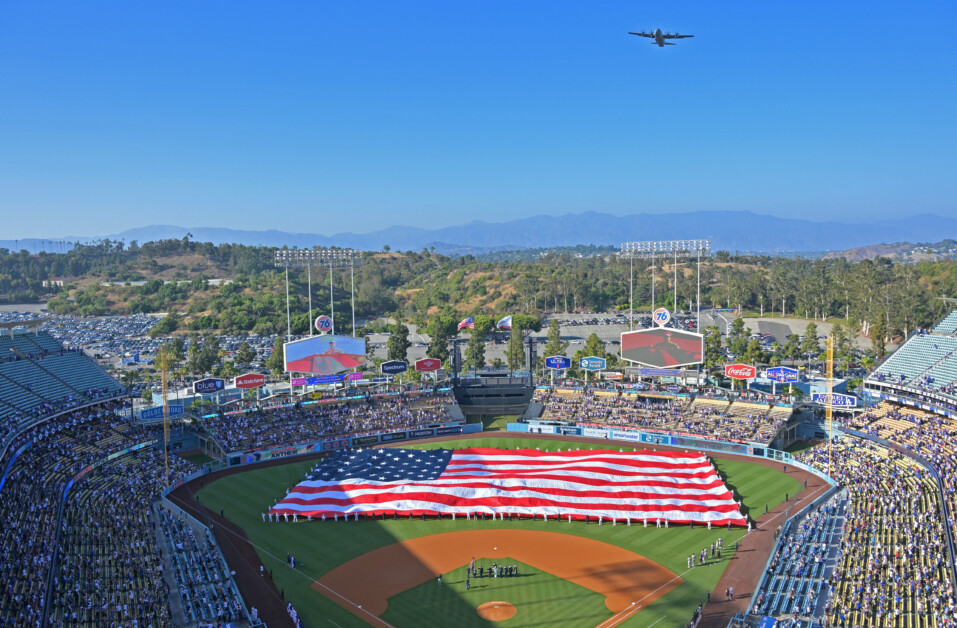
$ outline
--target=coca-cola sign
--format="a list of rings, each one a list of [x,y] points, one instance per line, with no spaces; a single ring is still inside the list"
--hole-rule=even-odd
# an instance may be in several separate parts
[[[734,379],[743,380],[752,379],[756,377],[756,369],[754,366],[742,364],[725,365],[725,375],[730,378]]]

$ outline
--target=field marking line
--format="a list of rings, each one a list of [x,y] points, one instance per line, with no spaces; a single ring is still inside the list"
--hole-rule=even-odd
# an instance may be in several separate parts
[[[329,618],[327,618],[327,620],[338,628],[342,628],[340,625],[331,619]]]
[[[341,599],[388,628],[395,628],[390,624],[368,611],[312,577],[300,571],[299,569],[289,567],[292,571],[311,581],[311,583],[320,586]],[[251,541],[247,536],[244,540],[240,535],[224,526],[221,526],[220,529],[236,537],[240,542],[244,541],[250,545],[276,561],[281,562],[288,567],[288,564],[267,550]],[[184,504],[188,503],[178,499],[180,503]],[[233,524],[239,526],[234,521]],[[168,497],[172,498],[172,494]]]
[[[676,575],[675,577],[659,586],[659,587],[636,602],[637,607],[631,606],[619,612],[597,625],[596,628],[610,628],[627,619],[631,615],[641,608],[640,603],[664,587],[667,586],[679,578],[691,571],[695,567],[692,567]],[[796,506],[808,499],[812,498],[813,494],[819,492],[823,489],[829,488],[829,484],[819,489],[818,489],[808,496],[797,501],[794,506]],[[750,532],[746,532],[741,536],[737,538],[734,542],[740,541],[757,531],[756,527]],[[787,509],[776,514],[764,522],[766,524],[784,513]]]
[[[652,628],[653,626],[661,621],[667,617],[664,614],[662,617],[657,620],[653,623],[648,626],[647,628]]]

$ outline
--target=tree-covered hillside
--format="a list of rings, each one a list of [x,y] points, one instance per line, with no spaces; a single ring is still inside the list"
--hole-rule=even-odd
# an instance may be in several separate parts
[[[214,245],[185,238],[140,244],[105,241],[76,247],[66,254],[33,254],[0,250],[0,295],[9,302],[48,300],[51,312],[92,315],[141,312],[172,312],[177,330],[272,333],[286,330],[284,269],[274,267],[275,249],[237,245]],[[628,308],[631,263],[614,255],[581,256],[570,252],[545,252],[530,260],[481,261],[469,256],[450,258],[428,250],[401,252],[365,252],[355,270],[355,303],[357,316],[364,319],[388,316],[425,326],[437,315],[455,318],[473,314],[499,315],[525,313],[603,311]],[[937,297],[957,297],[957,261],[944,261],[905,265],[882,259],[852,262],[842,259],[814,260],[760,256],[733,256],[721,251],[701,264],[701,302],[765,315],[788,316],[826,320],[834,317],[850,320],[865,330],[885,317],[891,335],[931,324],[946,306]],[[656,304],[691,310],[695,302],[697,268],[693,261],[678,262],[677,307],[674,303],[674,269],[670,260],[656,265]],[[307,273],[301,269],[289,269],[293,333],[308,330]],[[646,309],[651,305],[652,275],[648,260],[634,261],[634,308]],[[312,274],[313,315],[329,312],[329,270],[315,267]],[[335,310],[342,312],[351,309],[349,268],[333,271]],[[45,280],[65,276],[65,287],[42,287]]]

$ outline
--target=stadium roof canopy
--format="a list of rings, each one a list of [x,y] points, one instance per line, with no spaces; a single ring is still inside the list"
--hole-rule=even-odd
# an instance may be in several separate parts
[[[39,331],[39,328],[42,324],[51,320],[50,318],[44,318],[38,319],[15,321],[0,322],[0,330],[8,330],[11,337],[13,336],[13,330],[22,327],[29,329],[33,329],[35,333]]]

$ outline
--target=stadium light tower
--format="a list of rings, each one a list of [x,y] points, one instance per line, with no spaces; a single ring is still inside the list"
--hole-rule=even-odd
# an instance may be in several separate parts
[[[618,256],[630,258],[631,262],[630,289],[629,328],[632,329],[633,313],[633,270],[635,258],[651,259],[652,275],[652,298],[651,309],[655,309],[656,302],[655,287],[656,281],[655,260],[656,256],[662,257],[668,255],[674,255],[674,306],[676,310],[678,306],[677,297],[677,264],[679,258],[697,258],[697,330],[700,334],[700,266],[702,254],[707,255],[710,251],[710,240],[672,240],[668,241],[623,242]],[[677,327],[677,315],[672,318],[675,327]]]
[[[351,297],[353,338],[355,334],[354,268],[362,262],[361,251],[350,249],[327,248],[323,249],[280,249],[275,252],[275,266],[286,268],[287,320],[287,332],[291,338],[291,321],[289,303],[289,295],[288,272],[289,267],[307,267],[309,306],[309,321],[310,335],[313,335],[313,327],[311,289],[311,266],[328,266],[330,275],[330,317],[332,321],[332,333],[335,334],[333,275],[333,269],[340,267],[349,267],[351,271]]]

